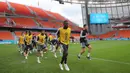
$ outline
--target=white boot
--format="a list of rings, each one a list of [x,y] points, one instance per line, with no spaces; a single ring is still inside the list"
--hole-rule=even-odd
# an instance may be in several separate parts
[[[64,64],[65,69],[68,71],[70,71],[70,70],[67,64]]]
[[[60,63],[59,65],[61,70],[64,70],[62,64]]]
[[[55,54],[54,52],[54,57],[57,58],[56,52]]]

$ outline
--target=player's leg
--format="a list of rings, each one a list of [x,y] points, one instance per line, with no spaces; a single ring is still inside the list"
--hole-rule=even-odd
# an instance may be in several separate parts
[[[84,42],[82,42],[81,45],[82,48],[79,54],[78,53],[78,58],[79,60],[81,56],[86,50],[86,46]]]
[[[25,44],[21,44],[21,52],[19,53],[23,54],[25,46],[23,45]]]
[[[29,45],[26,45],[25,50],[24,48],[24,53],[25,59],[28,59],[28,51]]]
[[[91,59],[90,55],[92,48],[90,44],[89,44],[87,46],[88,48],[88,52],[87,57],[90,61]]]
[[[42,63],[40,61],[41,51],[41,47],[42,49],[41,45],[36,46],[38,47],[37,50],[37,62],[40,63]]]
[[[64,61],[64,66],[67,71],[69,71],[70,70],[67,64],[67,60],[68,52],[68,45],[62,44],[64,51],[63,49],[63,54],[62,59],[60,63],[60,65],[62,65]],[[62,66],[61,69],[62,71]]]
[[[36,52],[37,51],[36,46],[37,46],[35,41],[33,44],[33,52]]]
[[[21,52],[21,44],[18,44],[18,51]]]

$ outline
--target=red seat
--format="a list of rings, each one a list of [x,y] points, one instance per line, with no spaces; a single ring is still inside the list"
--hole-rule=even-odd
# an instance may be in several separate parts
[[[43,12],[45,11],[39,8],[33,7],[30,6],[30,9],[34,11],[34,13],[35,11],[37,15],[44,18],[49,18],[49,15],[45,12]]]
[[[12,19],[17,25],[21,25],[25,27],[37,27],[36,23],[30,18],[12,18]]]
[[[33,16],[29,10],[25,5],[14,3],[10,2],[10,4],[14,9],[15,7],[15,13],[18,14],[22,15]]]
[[[4,17],[0,17],[0,23],[6,23],[6,18]]]
[[[0,31],[0,35],[1,33],[0,38],[2,40],[13,40],[14,38],[11,33],[12,32],[6,31]]]
[[[0,2],[0,12],[4,13],[2,12],[12,13],[9,9],[8,11],[8,6],[6,2]]]

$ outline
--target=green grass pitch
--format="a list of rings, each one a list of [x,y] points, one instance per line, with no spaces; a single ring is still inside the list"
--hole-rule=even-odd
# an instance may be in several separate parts
[[[77,59],[77,55],[81,49],[80,46],[80,44],[70,44],[69,49],[68,64],[70,68],[70,70],[69,72],[65,71],[67,70],[61,71],[59,67],[59,63],[61,58],[59,54],[60,53],[57,53],[58,57],[57,59],[55,58],[54,57],[52,53],[48,51],[48,53],[44,54],[44,56],[45,57],[41,58],[41,62],[43,63],[39,64],[36,61],[36,57],[35,53],[29,55],[28,59],[24,64],[24,57],[21,55],[19,53],[17,49],[17,45],[0,45],[0,73],[130,73],[130,41],[92,41],[94,42],[90,42],[93,48],[92,53],[92,59],[91,61],[87,59],[86,60],[87,50],[83,55],[80,60]],[[46,57],[48,58],[45,58]]]

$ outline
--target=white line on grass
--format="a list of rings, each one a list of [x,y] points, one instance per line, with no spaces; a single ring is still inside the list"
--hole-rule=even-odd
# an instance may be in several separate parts
[[[114,63],[123,64],[130,65],[130,63],[129,63],[118,61],[111,60],[99,58],[92,58],[92,60],[95,59],[96,60],[100,60],[110,62]],[[77,55],[69,54],[72,56],[76,56]],[[85,57],[87,56],[82,56]]]

